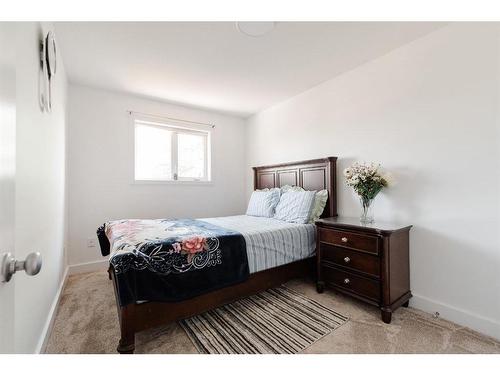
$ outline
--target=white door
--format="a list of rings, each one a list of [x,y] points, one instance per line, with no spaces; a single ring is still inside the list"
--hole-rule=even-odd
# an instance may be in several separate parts
[[[15,171],[16,119],[16,94],[15,49],[13,45],[14,35],[11,24],[0,23],[0,266],[5,253],[14,253]],[[0,282],[0,353],[9,353],[14,352],[14,278],[9,283]]]

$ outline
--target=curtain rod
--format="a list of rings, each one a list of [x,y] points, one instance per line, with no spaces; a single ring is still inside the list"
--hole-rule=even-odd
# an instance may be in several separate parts
[[[211,128],[215,128],[215,125],[213,124],[198,122],[181,119],[151,114],[140,112],[128,110],[126,111],[129,115],[136,114],[154,118],[168,120],[181,122],[199,125],[210,126]]]

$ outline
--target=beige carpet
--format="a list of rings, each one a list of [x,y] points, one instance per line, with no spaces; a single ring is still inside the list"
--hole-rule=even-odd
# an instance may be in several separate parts
[[[379,311],[373,307],[328,291],[322,294],[317,294],[312,281],[292,280],[287,286],[349,317],[349,321],[303,351],[303,353],[500,353],[500,342],[494,340],[468,329],[411,308],[402,308],[394,313],[392,323],[388,326],[380,320]],[[112,285],[105,272],[95,272],[70,277],[63,293],[52,333],[46,349],[46,353],[116,353],[115,349],[119,338],[119,331]],[[160,328],[139,333],[136,338],[136,353],[197,353],[197,351],[179,324],[171,324]]]

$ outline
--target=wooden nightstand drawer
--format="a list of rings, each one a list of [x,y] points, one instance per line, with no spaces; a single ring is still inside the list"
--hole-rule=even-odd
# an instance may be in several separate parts
[[[365,273],[380,278],[380,260],[378,256],[368,254],[326,244],[320,244],[321,260],[340,266]]]
[[[372,300],[377,301],[380,299],[380,283],[376,280],[356,275],[352,273],[341,270],[337,268],[323,265],[321,271],[324,279],[327,283],[331,283],[335,286],[356,294]]]
[[[363,251],[375,254],[378,254],[379,250],[379,240],[377,236],[368,235],[331,229],[319,228],[319,240],[324,243],[349,248],[353,250]]]

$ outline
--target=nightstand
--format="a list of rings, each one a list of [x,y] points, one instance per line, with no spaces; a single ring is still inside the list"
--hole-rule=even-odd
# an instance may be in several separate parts
[[[409,271],[409,233],[411,225],[406,226],[388,223],[378,222],[371,224],[361,224],[357,218],[332,217],[320,219],[315,222],[317,229],[317,292],[322,293],[325,286],[331,287],[335,290],[376,306],[381,309],[382,320],[386,323],[391,323],[392,312],[401,306],[407,307],[411,297]]]

